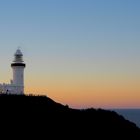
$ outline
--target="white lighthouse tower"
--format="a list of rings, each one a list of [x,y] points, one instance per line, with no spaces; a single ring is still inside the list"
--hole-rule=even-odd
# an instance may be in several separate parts
[[[16,53],[14,55],[14,60],[12,64],[11,65],[11,66],[13,70],[13,79],[11,84],[14,86],[14,90],[16,91],[13,91],[17,94],[24,94],[24,69],[26,65],[25,64],[23,60],[23,55],[20,49],[17,49]]]

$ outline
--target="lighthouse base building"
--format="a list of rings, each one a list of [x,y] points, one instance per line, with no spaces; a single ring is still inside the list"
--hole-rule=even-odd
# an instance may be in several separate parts
[[[4,84],[6,83],[0,84],[0,93],[13,94],[24,94],[24,69],[26,65],[25,64],[23,60],[23,55],[20,49],[17,49],[16,53],[14,55],[14,60],[12,64],[11,65],[13,72],[13,78],[10,83],[11,84]]]

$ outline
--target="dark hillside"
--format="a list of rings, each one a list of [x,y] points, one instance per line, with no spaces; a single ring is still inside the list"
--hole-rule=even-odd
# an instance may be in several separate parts
[[[1,124],[3,123],[11,129],[11,126],[15,125],[19,130],[21,126],[27,127],[24,129],[27,130],[34,130],[39,131],[41,130],[43,134],[48,134],[46,135],[53,133],[52,137],[57,134],[57,136],[64,136],[64,133],[68,137],[73,137],[84,138],[88,139],[91,138],[92,139],[98,136],[99,139],[101,137],[114,139],[114,137],[119,139],[128,137],[134,140],[139,139],[140,139],[140,130],[135,124],[130,122],[119,115],[115,112],[101,109],[82,109],[84,110],[73,109],[56,102],[49,98],[45,96],[36,96],[14,95],[0,95],[0,114]]]

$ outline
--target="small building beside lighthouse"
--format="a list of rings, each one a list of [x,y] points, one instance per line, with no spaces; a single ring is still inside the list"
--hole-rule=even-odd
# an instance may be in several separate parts
[[[0,91],[1,93],[14,94],[22,94],[20,95],[24,94],[24,69],[26,66],[26,65],[23,60],[23,55],[20,49],[17,49],[17,50],[14,55],[14,59],[11,65],[13,72],[13,77],[11,81],[10,80],[10,84],[4,84],[6,83],[0,84]]]

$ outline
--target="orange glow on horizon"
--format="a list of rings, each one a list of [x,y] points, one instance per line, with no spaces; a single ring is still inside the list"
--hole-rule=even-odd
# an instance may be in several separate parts
[[[57,102],[64,104],[67,104],[72,107],[77,108],[93,107],[98,108],[136,108],[140,107],[140,101],[139,103],[140,97],[140,90],[137,88],[133,86],[128,86],[127,88],[122,85],[115,87],[117,86],[110,85],[112,86],[107,86],[107,84],[99,86],[100,85],[96,85],[93,89],[90,84],[88,88],[88,86],[83,86],[81,85],[76,87],[75,85],[67,86],[65,84],[64,88],[63,85],[60,84],[56,86],[50,85],[48,87],[42,86],[37,86],[30,88],[26,88],[26,93],[29,93],[42,95],[46,95],[51,98]]]
[[[28,93],[43,95],[46,95],[51,98],[57,102],[64,104],[67,104],[72,107],[77,108],[93,107],[98,108],[140,108],[140,90],[139,86],[140,80],[139,76],[129,76],[128,74],[114,75],[114,73],[102,74],[102,76],[99,72],[98,74],[94,75],[90,73],[86,75],[82,75],[82,73],[75,74],[71,75],[66,73],[66,74],[61,73],[60,75],[56,75],[50,76],[49,74],[36,76],[35,74],[34,74],[32,79],[28,79],[28,77],[26,78],[25,85],[25,91],[28,95]]]

